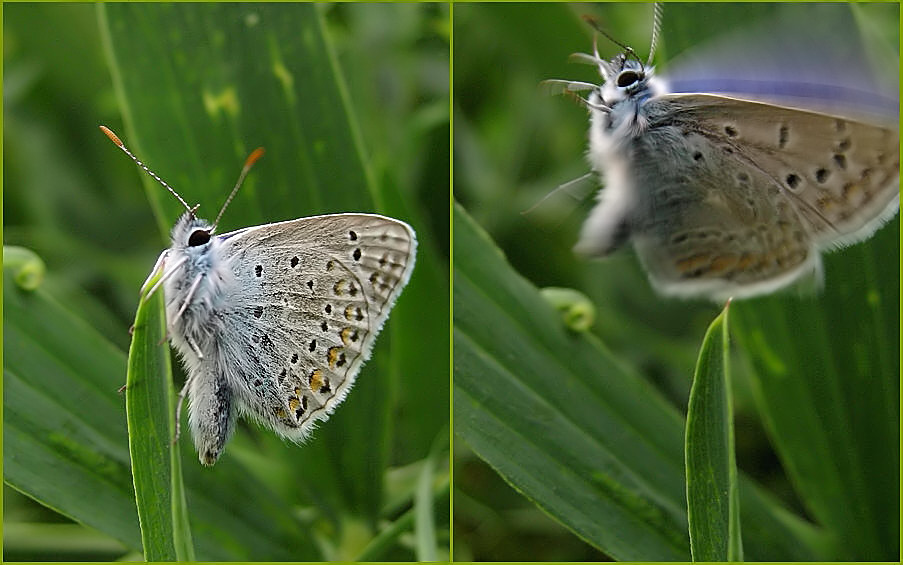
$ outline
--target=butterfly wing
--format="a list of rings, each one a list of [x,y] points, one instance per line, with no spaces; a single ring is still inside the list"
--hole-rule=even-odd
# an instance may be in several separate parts
[[[668,294],[688,296],[707,295],[716,298],[748,296],[772,291],[819,267],[819,249],[861,241],[896,213],[898,205],[899,138],[897,130],[842,118],[715,95],[670,95],[650,99],[643,107],[649,128],[638,140],[630,155],[635,187],[643,192],[632,230],[635,246],[656,287]]]
[[[236,295],[229,300],[236,307],[226,315],[229,331],[243,338],[238,346],[246,351],[232,356],[247,360],[244,367],[233,367],[232,384],[236,392],[239,409],[289,439],[302,440],[317,420],[325,420],[349,391],[395,301],[410,277],[415,261],[416,239],[413,230],[405,223],[378,215],[354,214],[318,216],[248,228],[220,236],[224,246],[224,254],[236,278]]]
[[[897,212],[899,200],[899,131],[895,128],[866,123],[856,120],[721,96],[720,95],[669,95],[677,104],[686,128],[692,123],[695,129],[706,132],[714,143],[733,150],[738,159],[766,174],[795,205],[820,248],[846,245],[866,238]]]

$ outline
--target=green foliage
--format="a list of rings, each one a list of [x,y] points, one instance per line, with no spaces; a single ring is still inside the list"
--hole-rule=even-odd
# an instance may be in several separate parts
[[[33,290],[40,286],[43,281],[46,267],[38,255],[29,249],[23,247],[13,246],[4,246],[3,251],[3,263],[5,267],[11,270],[13,283],[25,290]]]
[[[448,312],[435,297],[447,297],[447,157],[437,169],[435,156],[448,155],[447,10],[441,5],[184,4],[20,5],[5,8],[5,242],[30,246],[47,262],[46,284],[17,310],[5,293],[5,480],[37,501],[113,537],[151,559],[190,558],[190,546],[201,560],[312,560],[355,557],[371,540],[382,540],[376,559],[413,559],[416,550],[406,542],[405,532],[426,528],[433,553],[441,559],[448,546],[447,446],[431,453],[438,436],[448,433]],[[214,469],[201,469],[188,434],[183,433],[177,450],[170,449],[172,430],[167,363],[152,351],[164,351],[138,319],[135,330],[148,355],[133,357],[149,376],[129,390],[130,439],[126,437],[124,401],[116,393],[126,377],[125,349],[140,285],[166,241],[165,233],[181,211],[177,201],[140,171],[96,129],[101,122],[115,130],[135,154],[212,220],[251,150],[260,145],[267,149],[222,220],[220,231],[320,213],[354,211],[380,212],[409,221],[418,234],[419,250],[415,272],[347,401],[304,447],[293,446],[253,426],[242,425]],[[168,502],[184,497],[192,539],[165,538],[188,529]],[[88,387],[105,409],[71,397],[78,386]],[[55,328],[30,332],[33,347],[18,346],[16,327]],[[114,470],[121,480],[99,487],[95,467]],[[34,309],[45,302],[65,304],[69,325],[61,327],[59,311]],[[61,363],[63,351],[74,351],[71,367],[59,372],[39,355]],[[398,471],[423,468],[431,478],[429,502],[416,473]],[[181,461],[183,480],[170,476],[170,451]],[[47,394],[63,394],[63,409],[40,404]],[[127,439],[141,464],[129,470]],[[41,464],[40,453],[74,464]],[[133,498],[132,470],[136,489],[160,495]],[[427,503],[418,521],[403,518]],[[6,539],[5,551],[28,544]],[[61,33],[32,34],[37,27]],[[94,432],[78,435],[81,423]],[[150,383],[151,397],[138,394]]]
[[[182,478],[180,455],[172,440],[175,436],[173,390],[173,379],[168,349],[165,343],[166,329],[162,297],[158,294],[147,300],[142,297],[133,327],[132,345],[129,352],[126,391],[126,411],[129,430],[129,444],[131,465],[145,558],[149,561],[190,561],[194,559]]]
[[[63,514],[101,531],[131,547],[141,547],[129,463],[124,406],[116,390],[124,384],[126,356],[78,316],[58,302],[41,287],[33,292],[23,291],[13,284],[4,284],[4,479],[6,483]]]
[[[596,69],[567,62],[569,53],[591,51],[592,31],[578,16],[593,11],[616,38],[634,47],[645,60],[652,17],[652,5],[626,4],[581,5],[492,3],[455,5],[455,195],[481,234],[468,245],[468,221],[455,224],[455,390],[455,552],[465,560],[590,560],[606,557],[661,561],[671,555],[637,535],[635,525],[668,499],[671,527],[662,526],[659,536],[686,536],[686,508],[676,504],[684,492],[683,425],[678,416],[686,407],[698,346],[718,307],[701,301],[665,300],[655,295],[633,254],[627,249],[597,263],[578,259],[570,251],[592,202],[588,195],[597,181],[571,183],[535,207],[552,189],[586,174],[587,113],[581,106],[550,97],[537,85],[546,78],[598,81]],[[748,559],[897,559],[899,548],[899,219],[893,220],[867,242],[825,256],[825,289],[798,295],[792,292],[732,304],[734,409],[743,549]],[[867,38],[868,53],[897,49],[899,9],[896,5],[677,4],[666,4],[658,60],[660,70],[686,48],[751,25],[819,9],[818,23],[855,21]],[[564,334],[561,320],[547,311],[534,287],[572,288],[590,298],[597,311],[591,335]],[[583,525],[587,513],[611,504],[611,493],[637,504],[620,506],[625,516],[604,533],[591,537]],[[636,435],[645,423],[656,422],[630,448],[661,444],[659,465],[608,445]],[[623,374],[642,375],[656,390],[627,402],[612,383],[633,382]],[[499,247],[508,263],[476,268],[468,256],[481,246]],[[578,453],[588,461],[597,452],[595,467],[567,455],[578,442],[590,442]],[[603,349],[589,364],[571,348]],[[618,49],[600,37],[600,54],[611,57]],[[579,479],[598,488],[578,489],[568,471]],[[585,494],[578,505],[569,500],[576,491]],[[612,411],[630,416],[612,422]],[[688,541],[679,550],[689,558]]]
[[[685,450],[687,491],[687,509],[690,545],[693,561],[742,561],[742,548],[735,448],[730,372],[728,318],[729,303],[710,326],[703,341],[689,398]]]
[[[617,559],[635,560],[641,547],[657,560],[686,560],[679,449],[680,419],[642,380],[621,370],[611,356],[593,340],[576,340],[565,330],[555,310],[525,281],[512,272],[486,234],[478,230],[461,210],[456,208],[455,223],[454,348],[455,432],[516,488],[586,540],[601,540]],[[644,484],[658,484],[658,491],[641,498],[636,491]],[[629,415],[641,410],[646,418],[637,421]]]
[[[523,495],[584,540],[618,560],[690,560],[684,472],[684,419],[652,386],[589,334],[575,334],[565,327],[559,315],[534,286],[514,272],[494,244],[459,207],[455,213],[454,330],[454,419],[457,436]],[[747,554],[754,560],[809,560],[817,558],[825,536],[800,518],[795,517],[745,477],[740,483],[741,508]],[[464,492],[472,487],[464,473],[456,473],[456,487]],[[464,522],[471,517],[459,511],[456,503],[456,520]]]

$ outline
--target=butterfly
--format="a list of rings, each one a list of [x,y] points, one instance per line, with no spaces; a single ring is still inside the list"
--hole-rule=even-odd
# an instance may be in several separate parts
[[[654,286],[662,294],[682,297],[741,298],[773,292],[809,275],[821,273],[821,252],[865,240],[896,213],[899,207],[899,135],[896,124],[734,96],[701,92],[673,93],[651,64],[660,27],[661,8],[656,4],[651,53],[644,63],[631,48],[616,42],[590,17],[587,21],[624,50],[611,60],[602,59],[594,42],[593,53],[575,56],[598,67],[602,85],[576,81],[545,81],[554,88],[570,94],[589,90],[589,97],[580,99],[590,112],[588,161],[605,185],[583,226],[575,251],[591,257],[603,257],[630,241]]]
[[[415,261],[417,239],[412,228],[402,221],[374,214],[331,214],[260,225],[217,235],[214,228],[262,149],[250,155],[233,190],[213,224],[199,217],[174,190],[137,160],[113,132],[101,125],[103,132],[140,166],[177,197],[186,209],[171,231],[172,246],[161,254],[142,288],[145,299],[163,287],[169,336],[189,375],[179,396],[176,424],[178,438],[179,414],[184,396],[188,397],[190,431],[202,465],[213,465],[221,455],[240,415],[255,420],[284,438],[298,442],[306,439],[318,421],[325,421],[350,390],[396,300],[410,278]]]

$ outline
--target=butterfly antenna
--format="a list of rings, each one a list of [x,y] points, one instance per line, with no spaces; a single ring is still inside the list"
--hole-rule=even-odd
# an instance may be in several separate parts
[[[101,125],[99,127],[101,131],[134,161],[138,165],[147,173],[163,186],[178,199],[181,204],[192,214],[197,210],[198,206],[193,208],[189,207],[182,197],[171,187],[131,153],[117,135],[111,130],[105,126]]]
[[[621,48],[628,57],[633,57],[641,66],[643,63],[638,57],[633,49],[625,44],[617,40],[606,31],[595,17],[590,15],[584,14],[581,18],[597,31],[617,46]],[[598,53],[596,52],[596,56],[598,57]]]
[[[659,38],[663,11],[663,4],[660,2],[655,2],[653,5],[654,14],[652,34],[650,45],[650,51],[646,66],[651,66]]]
[[[264,153],[264,147],[258,147],[247,157],[239,177],[233,189],[226,200],[217,216],[211,229],[211,233],[215,229],[224,212],[233,199],[239,189],[252,166]]]

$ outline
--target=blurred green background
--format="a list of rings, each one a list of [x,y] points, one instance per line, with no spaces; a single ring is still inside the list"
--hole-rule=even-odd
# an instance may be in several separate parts
[[[91,459],[72,455],[84,451],[127,474],[124,400],[115,390],[125,379],[125,356],[140,285],[168,240],[168,230],[179,214],[179,203],[131,163],[96,127],[110,125],[137,156],[212,220],[224,200],[249,152],[259,145],[267,149],[222,220],[220,231],[321,213],[358,211],[383,213],[408,221],[418,234],[417,268],[347,401],[304,447],[295,447],[252,425],[242,425],[216,468],[200,471],[188,436],[182,437],[188,501],[199,560],[356,559],[406,560],[447,555],[448,547],[448,319],[449,13],[446,4],[18,4],[4,6],[4,244],[32,248],[47,264],[46,280],[35,294],[23,293],[6,277],[4,304],[4,479],[4,528],[4,557],[8,560],[105,560],[141,552],[134,507],[127,508],[129,482],[110,485],[91,473]],[[432,465],[428,520],[413,521],[414,487]],[[96,479],[124,502],[105,507],[82,479]],[[47,484],[68,472],[69,492],[59,493]],[[277,540],[261,546],[248,531],[267,531]],[[60,451],[61,437],[72,450]],[[260,512],[244,512],[258,503]]]
[[[647,56],[652,24],[651,3],[463,3],[454,6],[454,195],[457,202],[502,251],[514,270],[537,287],[572,287],[587,295],[597,311],[593,333],[623,366],[645,377],[678,413],[684,413],[699,345],[706,328],[722,306],[702,301],[663,299],[653,292],[631,249],[623,249],[602,261],[584,261],[571,253],[580,225],[595,201],[560,191],[543,200],[555,188],[586,174],[587,110],[565,97],[552,97],[538,85],[547,78],[600,82],[596,68],[567,60],[570,53],[592,51],[593,31],[579,16],[592,13],[613,37],[634,48],[643,61]],[[899,219],[894,219],[868,242],[825,256],[826,289],[817,295],[794,296],[794,291],[732,305],[737,457],[739,468],[777,498],[779,506],[813,524],[823,539],[812,544],[832,559],[896,559],[898,555],[899,419]],[[465,436],[455,438],[455,556],[463,560],[583,561],[610,558],[599,540],[580,540],[573,522],[517,479],[494,471],[503,465],[489,453],[475,454]],[[834,5],[735,3],[666,3],[656,65],[667,74],[669,60],[710,39],[774,21],[794,21],[809,27],[838,21],[861,33],[866,42],[861,57],[890,55],[895,69],[899,40],[899,7],[895,4]],[[458,258],[469,250],[459,246],[455,224],[455,329],[463,321],[480,327],[493,321],[461,319],[480,309],[459,306],[459,278]],[[459,407],[459,367],[455,362],[455,432],[473,417],[472,406]],[[619,49],[599,36],[601,56],[612,57]],[[515,360],[494,359],[517,380]],[[469,428],[466,432],[492,444],[491,433]],[[565,390],[571,385],[555,374],[546,378]],[[656,561],[667,557],[641,552],[634,559]],[[594,179],[581,184],[585,195],[598,184]],[[857,527],[862,534],[858,542],[845,541]],[[517,433],[529,416],[522,422],[504,422]],[[514,461],[516,469],[526,469],[533,461]],[[463,350],[456,334],[455,357]],[[476,290],[490,296],[493,288]]]

